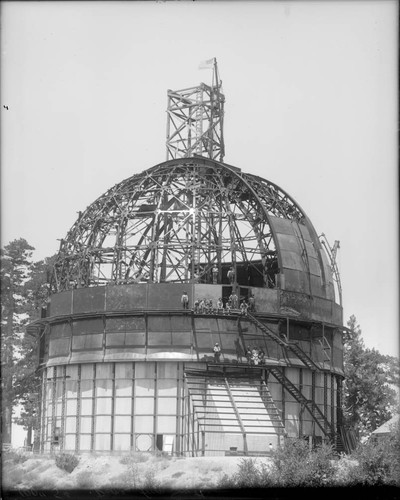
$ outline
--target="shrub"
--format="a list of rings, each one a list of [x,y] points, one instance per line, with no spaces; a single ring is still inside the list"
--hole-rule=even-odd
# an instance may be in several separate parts
[[[325,486],[333,484],[334,480],[335,468],[332,464],[333,454],[333,447],[324,444],[310,452],[308,444],[303,440],[297,439],[285,440],[284,445],[273,452],[272,457],[272,463],[270,467],[263,463],[258,465],[256,459],[242,459],[235,474],[230,477],[224,474],[217,485],[222,488],[244,487],[248,488],[257,487],[280,486]]]
[[[371,438],[365,443],[359,445],[350,457],[357,464],[348,472],[348,483],[355,485],[395,485],[400,486],[400,420],[392,427],[390,435],[377,441]]]
[[[76,455],[65,453],[60,454],[56,455],[55,460],[57,467],[70,473],[76,468],[79,463],[79,459]]]
[[[4,461],[10,460],[12,463],[17,464],[23,463],[29,459],[30,457],[23,453],[23,452],[11,449],[9,450],[4,452]]]
[[[271,479],[266,465],[262,463],[259,466],[256,459],[248,458],[244,458],[239,463],[237,472],[230,476],[224,473],[218,482],[218,487],[226,489],[231,488],[246,488],[263,487],[271,485]]]
[[[380,442],[369,441],[361,445],[352,453],[352,458],[357,461],[357,465],[349,472],[349,481],[351,484],[366,485],[399,484],[399,465],[398,467],[399,459],[394,453],[392,443],[388,439]]]

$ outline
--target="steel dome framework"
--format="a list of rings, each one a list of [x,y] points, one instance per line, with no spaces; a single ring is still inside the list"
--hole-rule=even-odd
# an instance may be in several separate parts
[[[151,283],[171,282],[186,283],[196,280],[203,282],[210,281],[211,267],[218,266],[219,281],[228,265],[244,269],[261,285],[273,287],[280,260],[269,219],[270,215],[301,223],[306,217],[293,199],[276,185],[257,176],[242,173],[238,168],[203,158],[186,158],[167,161],[130,178],[111,188],[84,211],[61,243],[55,270],[55,290],[60,291],[74,287],[100,285],[109,283],[118,284],[146,282]]]

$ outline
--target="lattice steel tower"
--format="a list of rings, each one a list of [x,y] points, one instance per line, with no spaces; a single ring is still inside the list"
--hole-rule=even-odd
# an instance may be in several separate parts
[[[198,155],[217,160],[222,162],[224,157],[223,123],[225,98],[222,92],[222,83],[219,77],[216,58],[212,58],[200,64],[199,69],[212,69],[212,86],[202,83],[198,86],[180,90],[168,90],[167,127],[167,160],[190,157]]]

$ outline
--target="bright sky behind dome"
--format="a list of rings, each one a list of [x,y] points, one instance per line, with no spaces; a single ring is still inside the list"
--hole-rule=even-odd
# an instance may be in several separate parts
[[[225,162],[274,182],[293,197],[310,218],[318,234],[325,233],[331,245],[339,239],[338,263],[343,287],[344,323],[354,313],[360,325],[366,345],[386,354],[398,355],[398,212],[397,133],[398,111],[397,84],[398,2],[389,0],[367,1],[156,2],[1,2],[1,170],[2,246],[21,236],[36,248],[35,260],[54,254],[80,212],[114,184],[165,160],[167,89],[180,89],[211,82],[211,70],[198,70],[199,62],[216,56],[225,94]]]

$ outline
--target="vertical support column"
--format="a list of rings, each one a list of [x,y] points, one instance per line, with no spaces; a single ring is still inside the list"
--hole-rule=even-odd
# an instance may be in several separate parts
[[[75,448],[76,453],[77,452],[78,452],[80,448],[79,444],[80,428],[81,406],[81,364],[79,364],[78,367],[77,393],[77,405],[76,426]]]
[[[112,391],[111,395],[112,399],[111,404],[111,429],[110,448],[112,452],[114,449],[114,442],[115,440],[114,436],[115,428],[114,424],[115,420],[116,402],[116,397],[115,393],[116,393],[115,371],[115,363],[116,362],[112,363]]]
[[[180,441],[181,419],[181,408],[180,403],[181,395],[182,383],[180,375],[181,371],[181,363],[177,362],[177,373],[176,384],[177,388],[176,407],[176,413],[175,436],[175,443],[174,450],[175,448],[175,453],[179,455],[180,449]]]
[[[62,392],[61,415],[60,438],[60,450],[63,451],[65,447],[65,437],[64,439],[66,428],[65,410],[66,404],[66,368],[65,364],[62,368]]]
[[[135,412],[136,408],[135,401],[135,373],[136,363],[132,361],[132,391],[131,412],[131,435],[130,439],[131,439],[130,445],[132,452],[136,451],[135,448]]]
[[[158,365],[157,360],[154,364],[153,378],[154,380],[154,397],[153,430],[153,450],[157,452],[157,441],[158,427],[157,423],[158,407],[158,400],[157,396],[158,386],[157,382],[158,374]]]
[[[96,388],[97,384],[96,379],[96,363],[94,363],[93,368],[93,393],[92,406],[91,427],[91,446],[90,448],[92,452],[95,448],[95,434],[96,412]]]
[[[285,391],[284,386],[285,385],[281,384],[281,388],[282,406],[282,419],[284,427],[285,429],[286,427],[286,416],[285,397]],[[285,375],[285,367],[282,367],[282,373],[284,377]]]
[[[299,403],[300,410],[299,413],[299,438],[302,439],[303,435],[303,423],[304,409],[304,405]],[[299,391],[303,393],[303,370],[301,367],[299,370]]]
[[[40,449],[41,453],[44,453],[44,448],[45,438],[47,431],[46,427],[47,403],[47,368],[44,368],[42,376],[41,391],[41,397],[40,401],[42,402],[41,407],[42,407],[41,418],[41,423],[40,444]]]
[[[342,379],[338,376],[336,376],[337,390],[337,427],[341,427],[343,425],[342,416]]]
[[[312,380],[311,395],[311,399],[314,406],[316,404],[315,399],[315,386],[316,382],[315,371],[312,371]],[[315,436],[316,428],[315,424],[315,420],[313,417],[312,422],[312,433],[313,437]]]
[[[57,367],[53,367],[52,389],[52,409],[51,426],[50,447],[50,451],[53,452],[54,450],[54,444],[56,421],[56,389],[57,371]]]
[[[335,434],[336,436],[335,416],[334,399],[334,376],[332,373],[330,376],[330,397],[331,413],[331,417],[330,415],[331,421],[331,426],[332,430]]]
[[[328,387],[327,378],[327,374],[325,371],[323,375],[324,379],[324,414],[326,421],[325,419],[324,428],[326,433],[328,431],[327,427],[328,419],[328,414],[327,416],[328,410],[328,404],[327,393]]]

